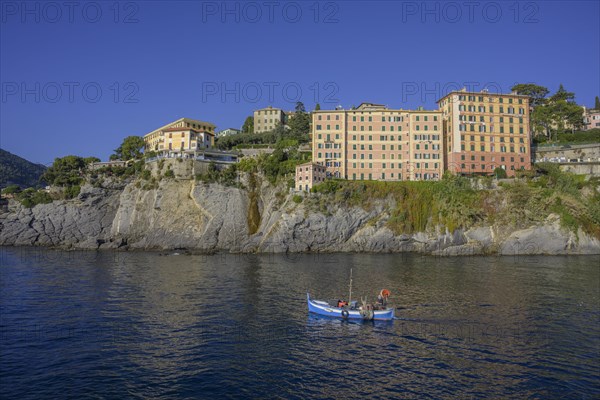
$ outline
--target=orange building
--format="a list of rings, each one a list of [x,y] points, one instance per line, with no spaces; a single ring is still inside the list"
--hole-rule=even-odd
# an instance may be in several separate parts
[[[309,191],[313,186],[322,182],[326,179],[326,171],[324,166],[311,162],[303,164],[296,166],[295,183],[296,189],[299,190]]]
[[[486,91],[478,92],[468,92],[464,90],[452,92],[437,101],[443,117],[445,169],[457,174],[465,174],[492,175],[496,168],[503,168],[509,176],[514,176],[516,170],[531,169],[531,159],[529,121],[529,97],[515,94],[493,94]]]
[[[312,125],[311,132],[314,162],[324,165],[329,176],[354,180],[383,180],[388,181],[411,180],[436,180],[441,178],[443,171],[442,112],[437,111],[389,109],[383,105],[363,102],[358,108],[349,110],[321,110],[312,112]]]

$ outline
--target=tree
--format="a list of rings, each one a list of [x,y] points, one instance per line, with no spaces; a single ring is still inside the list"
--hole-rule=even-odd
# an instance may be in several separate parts
[[[142,137],[136,136],[128,136],[123,140],[122,144],[118,148],[114,150],[114,154],[110,158],[111,160],[118,159],[126,161],[132,159],[141,159],[143,154],[143,150],[145,146],[145,143]]]
[[[561,83],[558,90],[557,91],[550,99],[551,101],[556,102],[562,100],[569,101],[573,101],[576,95],[572,92],[567,92],[564,88],[563,84]]]
[[[520,95],[525,95],[530,97],[530,103],[532,107],[535,107],[545,103],[546,99],[544,98],[549,94],[549,90],[545,87],[534,84],[517,84],[510,89]]]
[[[531,114],[531,119],[532,132],[542,133],[549,138],[551,133],[550,129],[552,125],[552,111],[549,105],[541,105],[534,108]]]
[[[583,108],[573,102],[569,102],[561,99],[553,104],[553,113],[557,127],[559,127],[558,132],[561,133],[565,131],[567,126],[570,126],[571,130],[580,129],[583,124]]]
[[[530,99],[531,112],[530,119],[530,132],[541,132],[548,133],[551,122],[547,110],[540,108],[547,103],[546,97],[549,93],[549,90],[545,87],[531,83],[525,84],[517,84],[510,89],[520,95],[527,95]]]
[[[284,138],[287,136],[287,129],[281,122],[277,121],[273,130],[271,130],[272,135],[272,142],[275,143]]]
[[[599,110],[600,110],[600,99],[597,95],[595,98],[595,102],[594,109]]]
[[[242,132],[245,133],[254,133],[254,120],[253,116],[248,116],[245,121],[242,127]]]
[[[295,116],[289,120],[288,125],[290,129],[290,137],[297,139],[301,142],[306,142],[309,140],[310,124],[310,114],[300,111],[296,112]]]
[[[321,110],[321,107],[319,103],[317,103],[315,107],[315,111]]]
[[[530,120],[531,132],[543,133],[550,140],[553,134],[563,133],[568,128],[572,131],[581,127],[583,123],[583,109],[574,102],[575,94],[567,91],[561,83],[559,88],[555,94],[548,98],[544,97],[548,94],[548,90],[544,87],[533,84],[517,84],[511,89],[519,94],[528,95],[531,99],[531,104],[532,108]]]
[[[101,161],[99,158],[95,157],[91,156],[93,157],[88,157],[84,158],[84,161],[85,165],[88,165],[92,163],[101,162]]]
[[[85,168],[86,164],[84,159],[80,157],[71,155],[60,158],[56,158],[52,166],[47,169],[41,177],[40,180],[46,182],[50,185],[63,186],[69,186],[78,185],[83,181],[82,176],[83,171]]]
[[[305,113],[306,111],[305,107],[303,103],[304,102],[299,101],[296,103],[295,110],[298,113]]]

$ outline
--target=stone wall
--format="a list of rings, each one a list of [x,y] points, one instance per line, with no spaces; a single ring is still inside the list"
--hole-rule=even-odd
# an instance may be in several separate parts
[[[587,175],[591,177],[600,176],[600,162],[585,162],[581,163],[563,163],[559,164],[562,171],[583,175],[583,174]]]
[[[535,147],[533,149],[534,162],[550,161],[555,162],[582,162],[600,162],[600,143],[595,144],[573,145],[541,146]]]
[[[183,180],[187,180],[194,179],[196,175],[207,171],[211,161],[203,161],[190,159],[174,158],[166,158],[164,159],[156,160],[145,163],[145,168],[151,171],[152,175],[155,176],[164,175],[167,170],[172,170],[176,179]],[[219,169],[225,168],[232,164],[228,163],[224,163],[214,162],[214,164]]]

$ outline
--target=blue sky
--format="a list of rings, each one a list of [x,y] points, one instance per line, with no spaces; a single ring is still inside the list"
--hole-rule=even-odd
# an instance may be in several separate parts
[[[142,135],[177,118],[186,117],[214,122],[219,128],[240,127],[252,110],[269,105],[291,110],[298,99],[311,110],[317,100],[323,108],[358,105],[362,101],[382,103],[395,108],[436,107],[435,101],[450,89],[465,86],[477,90],[487,85],[491,91],[508,91],[515,82],[534,82],[556,90],[560,82],[576,94],[578,103],[593,106],[594,96],[600,95],[600,1],[481,1],[471,7],[469,2],[417,1],[263,1],[253,2],[187,1],[115,1],[77,2],[26,2],[1,0],[0,79],[2,86],[0,117],[0,147],[36,162],[48,164],[56,157],[72,154],[106,159],[126,135]]]

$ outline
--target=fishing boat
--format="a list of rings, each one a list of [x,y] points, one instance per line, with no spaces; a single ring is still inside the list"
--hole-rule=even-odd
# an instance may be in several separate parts
[[[320,300],[311,300],[309,292],[307,295],[308,311],[317,314],[332,317],[345,319],[368,320],[393,320],[394,316],[394,308],[387,307],[386,303],[390,293],[388,289],[382,289],[379,296],[379,302],[375,304],[371,304],[367,303],[366,298],[361,300],[361,305],[356,301],[351,301],[352,291],[352,272],[351,270],[350,282],[349,301],[344,301],[338,300],[337,304],[333,305],[328,302]]]

